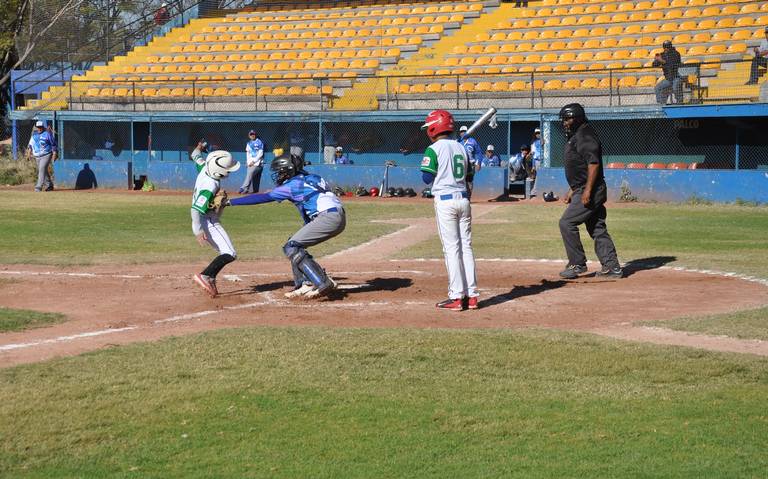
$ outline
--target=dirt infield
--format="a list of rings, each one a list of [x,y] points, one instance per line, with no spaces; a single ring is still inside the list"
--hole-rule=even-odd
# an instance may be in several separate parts
[[[13,280],[0,283],[0,306],[66,314],[70,321],[50,327],[15,333],[0,334],[0,367],[44,360],[121,344],[215,329],[259,325],[286,326],[457,328],[522,328],[537,327],[589,332],[624,339],[768,355],[768,343],[697,335],[633,326],[632,322],[728,312],[768,304],[768,282],[720,273],[691,271],[665,266],[666,258],[638,258],[627,263],[627,277],[618,281],[588,277],[566,282],[556,276],[563,262],[518,259],[478,260],[478,274],[481,291],[481,310],[457,312],[435,310],[434,302],[444,299],[448,285],[443,261],[381,259],[436,234],[433,219],[398,220],[409,225],[395,233],[320,260],[341,285],[336,296],[319,301],[286,300],[282,294],[290,289],[290,268],[286,262],[235,262],[219,279],[220,298],[210,299],[193,284],[191,277],[203,264],[70,268],[13,265],[0,268],[0,278]],[[476,210],[477,221],[497,206],[481,205]]]

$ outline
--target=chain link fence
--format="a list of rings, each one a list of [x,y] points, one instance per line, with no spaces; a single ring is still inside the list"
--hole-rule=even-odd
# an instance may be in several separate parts
[[[255,130],[269,152],[279,149],[286,151],[292,146],[300,147],[310,163],[334,163],[337,146],[353,164],[363,166],[382,165],[390,161],[400,166],[418,166],[429,141],[420,127],[423,120],[411,119],[406,120],[361,118],[327,121],[320,113],[303,116],[302,121],[227,121],[121,121],[117,122],[63,121],[60,146],[64,160],[133,161],[137,171],[147,162],[186,162],[198,141],[204,137],[212,149],[226,149],[243,160],[249,131]],[[604,164],[608,168],[698,169],[768,169],[768,141],[764,134],[768,125],[767,118],[716,118],[672,119],[636,112],[630,117],[617,117],[607,113],[591,114],[588,107],[588,114],[603,143]],[[524,145],[530,145],[536,140],[533,129],[541,127],[543,144],[541,160],[544,166],[562,167],[565,135],[557,115],[544,114],[539,121],[522,121],[500,112],[497,129],[481,128],[474,136],[484,151],[491,144],[504,165]],[[479,114],[457,112],[457,125],[470,125]]]

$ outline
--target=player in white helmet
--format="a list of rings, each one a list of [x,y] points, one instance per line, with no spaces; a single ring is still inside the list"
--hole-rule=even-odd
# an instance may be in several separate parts
[[[424,183],[432,183],[431,191],[434,198],[438,230],[442,244],[449,280],[449,299],[436,304],[438,308],[456,311],[478,308],[478,296],[475,269],[475,262],[471,242],[471,208],[467,189],[466,178],[471,166],[464,146],[453,138],[455,124],[452,115],[444,110],[435,110],[428,115],[423,126],[432,143],[425,152],[421,167]]]
[[[220,213],[211,208],[211,202],[220,188],[220,180],[239,169],[240,164],[234,160],[228,151],[218,150],[208,154],[204,166],[197,176],[191,209],[192,225],[193,232],[200,246],[211,245],[219,254],[203,271],[194,275],[194,281],[209,294],[213,297],[217,296],[216,276],[223,267],[235,260],[236,252],[228,235],[221,224],[219,219]]]

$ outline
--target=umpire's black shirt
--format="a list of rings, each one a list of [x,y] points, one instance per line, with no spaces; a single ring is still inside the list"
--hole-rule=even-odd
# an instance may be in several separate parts
[[[577,128],[576,132],[570,137],[565,146],[564,155],[564,162],[566,178],[571,190],[575,192],[581,192],[585,186],[587,181],[589,164],[598,164],[598,175],[591,194],[593,204],[600,204],[605,202],[607,198],[607,189],[604,178],[602,162],[602,146],[596,132],[589,122],[585,122]]]

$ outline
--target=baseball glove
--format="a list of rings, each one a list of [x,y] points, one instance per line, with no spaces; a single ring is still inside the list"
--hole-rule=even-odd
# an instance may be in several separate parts
[[[222,212],[225,207],[229,205],[228,195],[226,191],[222,190],[219,190],[209,203],[209,209],[219,214]]]

